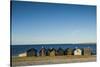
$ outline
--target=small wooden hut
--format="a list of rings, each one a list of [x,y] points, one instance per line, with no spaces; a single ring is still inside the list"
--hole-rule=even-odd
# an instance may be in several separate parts
[[[90,48],[83,48],[83,55],[91,55],[92,53],[92,49]]]
[[[77,47],[74,51],[74,55],[82,55],[82,50],[78,48]]]
[[[48,49],[47,52],[47,56],[56,56],[56,49],[52,48],[50,49]]]
[[[37,50],[34,48],[30,48],[32,49],[27,50],[27,55],[28,57],[37,56]]]
[[[73,49],[72,48],[69,48],[65,49],[65,55],[73,55]]]
[[[42,47],[40,51],[39,52],[39,56],[46,56],[46,49]]]
[[[64,50],[61,48],[60,47],[57,51],[57,56],[63,56],[64,54]]]

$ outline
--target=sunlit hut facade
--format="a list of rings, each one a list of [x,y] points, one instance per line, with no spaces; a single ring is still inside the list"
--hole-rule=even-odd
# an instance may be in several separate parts
[[[82,55],[82,49],[76,48],[74,51],[74,55]]]
[[[92,53],[92,49],[88,47],[89,48],[83,48],[83,55],[91,55]]]
[[[73,49],[72,48],[69,48],[65,49],[65,55],[73,55]]]
[[[50,52],[50,56],[56,56],[56,49],[54,48],[52,48]]]
[[[32,49],[27,50],[27,55],[28,57],[37,56],[37,50],[34,48],[30,48]]]
[[[39,55],[42,56],[46,56],[46,49],[42,47],[40,51],[39,50]]]
[[[56,56],[56,49],[54,48],[50,48],[52,49],[48,49],[47,52],[47,56]]]
[[[57,56],[63,56],[64,54],[64,50],[61,48],[60,47],[57,51]]]

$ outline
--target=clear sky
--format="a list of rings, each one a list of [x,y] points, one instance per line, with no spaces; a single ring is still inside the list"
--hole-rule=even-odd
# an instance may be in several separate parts
[[[89,6],[83,5],[85,6],[80,5],[66,4],[55,4],[45,3],[31,2],[27,2],[16,1],[12,2],[12,44],[40,44],[61,43],[95,43],[96,41],[96,7],[94,6]]]

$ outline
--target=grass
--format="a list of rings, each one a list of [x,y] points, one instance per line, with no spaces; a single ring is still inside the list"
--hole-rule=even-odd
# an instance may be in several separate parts
[[[92,62],[96,61],[96,56],[95,55],[87,56],[72,56],[74,55],[70,56],[66,55],[68,56],[51,56],[53,57],[47,56],[45,56],[41,57],[43,56],[33,57],[12,57],[11,61],[12,60],[11,62],[12,66],[12,67],[19,66],[24,66],[33,65],[37,65],[50,64],[55,64],[66,63],[70,63],[83,62]]]
[[[47,60],[60,59],[71,59],[80,58],[84,58],[95,57],[93,56],[73,56],[69,55],[71,56],[55,56],[51,57],[49,56],[45,56],[41,57],[43,56],[33,57],[35,56],[31,57],[12,57],[12,62],[17,62],[20,61],[18,62],[23,61],[36,61]]]

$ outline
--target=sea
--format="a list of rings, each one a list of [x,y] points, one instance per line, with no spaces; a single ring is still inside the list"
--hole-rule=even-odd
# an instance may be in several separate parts
[[[70,48],[74,49],[77,48],[81,48],[79,49],[83,48],[87,48],[88,47],[92,49],[92,53],[96,55],[97,51],[96,53],[96,48],[97,48],[96,44],[24,44],[26,45],[22,44],[20,45],[10,45],[11,50],[10,51],[11,55],[14,56],[18,56],[18,54],[23,53],[32,48],[35,48],[37,50],[37,54],[43,46],[44,48],[48,49],[49,48],[55,48],[57,50],[59,48],[61,48],[65,50],[65,49]]]

